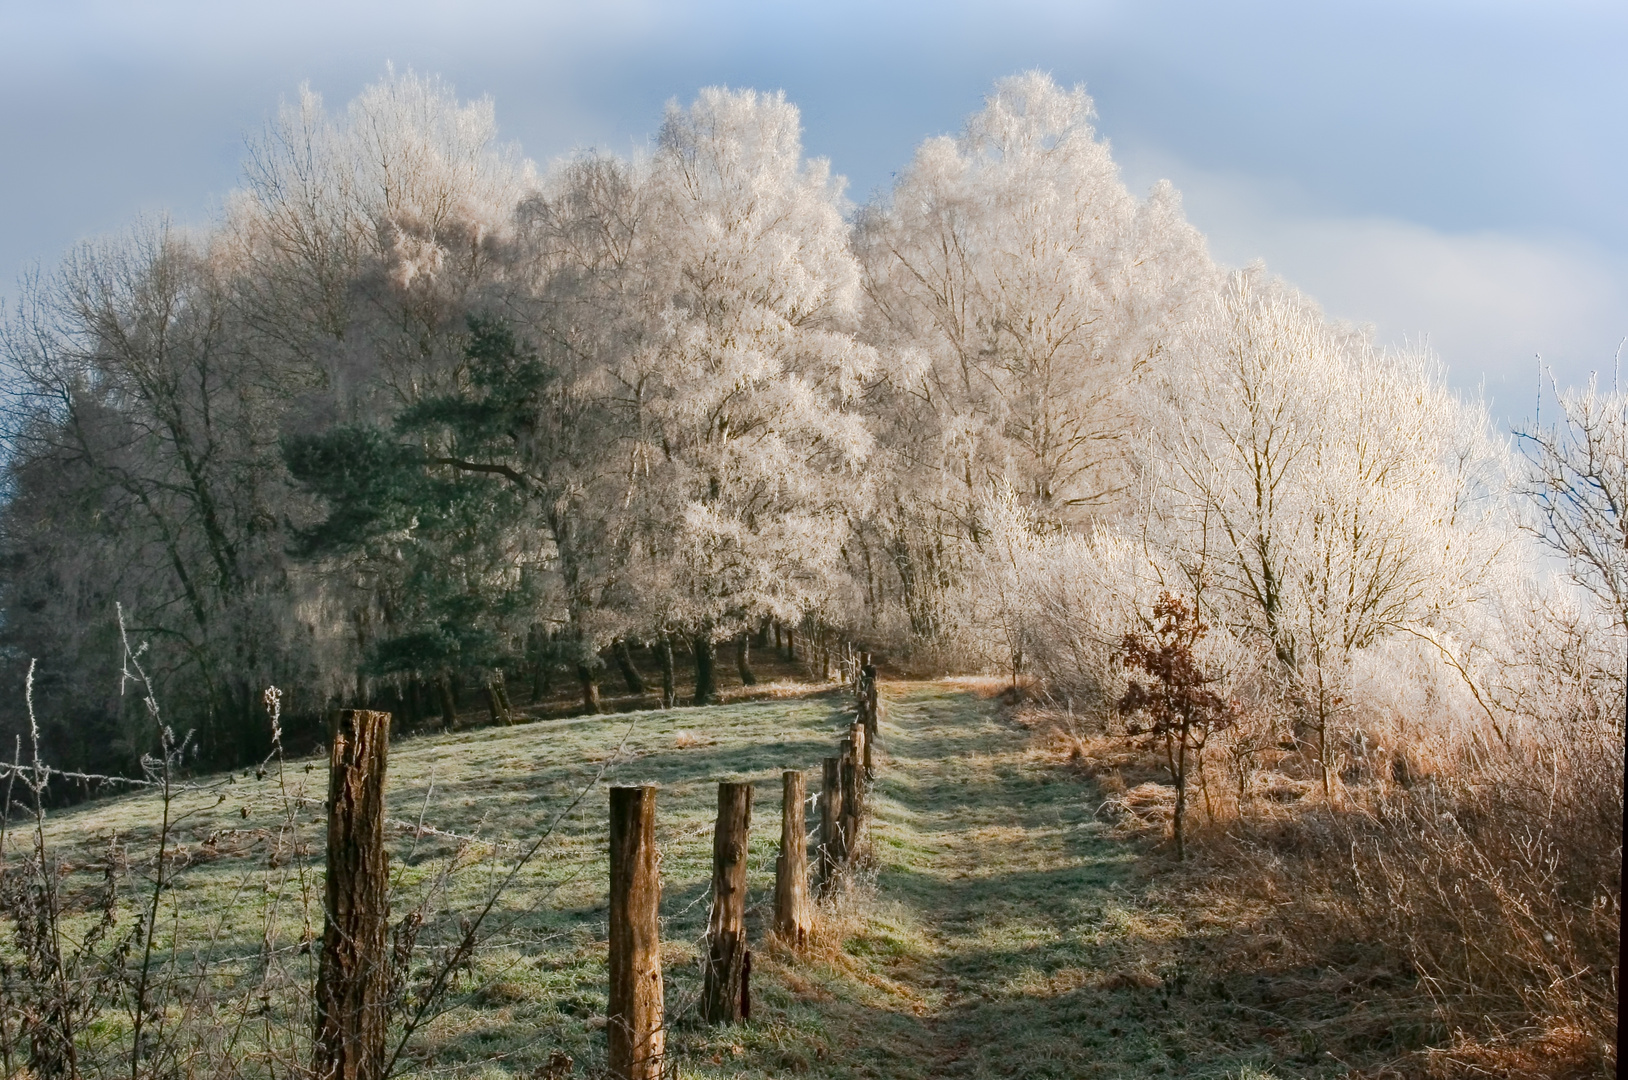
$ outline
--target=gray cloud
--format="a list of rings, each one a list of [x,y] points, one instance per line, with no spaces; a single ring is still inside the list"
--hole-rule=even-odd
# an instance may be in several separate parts
[[[655,129],[663,102],[714,82],[784,89],[804,110],[808,150],[830,157],[858,199],[886,186],[922,136],[954,129],[996,76],[1034,65],[1088,86],[1133,183],[1168,175],[1187,191],[1192,215],[1230,262],[1260,255],[1342,317],[1376,324],[1384,337],[1428,332],[1461,387],[1486,382],[1501,413],[1519,414],[1500,387],[1521,385],[1531,351],[1554,355],[1568,378],[1609,362],[1609,350],[1628,328],[1623,252],[1628,251],[1628,205],[1617,195],[1628,159],[1628,69],[1612,53],[1628,22],[1616,6],[1503,4],[1223,5],[1180,3],[859,4],[855,3],[411,3],[386,4],[0,3],[0,262],[0,294],[29,261],[51,265],[76,238],[117,229],[141,211],[171,210],[180,221],[202,221],[234,183],[243,137],[305,79],[337,105],[393,63],[442,74],[468,96],[493,95],[505,133],[540,161],[588,144],[624,151]]]

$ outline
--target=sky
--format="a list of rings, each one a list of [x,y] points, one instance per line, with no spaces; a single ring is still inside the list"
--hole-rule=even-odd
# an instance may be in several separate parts
[[[884,193],[923,137],[956,131],[999,76],[1036,67],[1089,90],[1127,181],[1139,195],[1161,177],[1174,182],[1217,259],[1232,266],[1262,261],[1319,301],[1330,316],[1372,326],[1382,343],[1428,345],[1461,392],[1483,395],[1499,420],[1516,424],[1533,412],[1540,354],[1561,387],[1613,376],[1615,352],[1628,330],[1628,4],[1411,1],[1407,3],[1007,2],[561,2],[359,3],[0,1],[0,298],[33,266],[49,270],[77,240],[121,230],[142,214],[167,213],[180,223],[207,223],[236,183],[245,141],[305,81],[338,108],[390,65],[443,76],[466,98],[492,96],[503,135],[540,164],[588,146],[622,153],[646,144],[668,99],[690,100],[702,85],[781,89],[802,109],[807,153],[828,157],[857,202]]]

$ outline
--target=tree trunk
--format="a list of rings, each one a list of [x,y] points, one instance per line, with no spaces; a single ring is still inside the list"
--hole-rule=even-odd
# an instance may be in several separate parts
[[[820,839],[818,864],[821,895],[828,896],[834,890],[844,853],[841,830],[842,818],[841,757],[825,757],[822,763],[822,787],[819,800],[820,818]]]
[[[662,709],[672,709],[676,704],[675,676],[671,634],[662,633],[659,644],[659,657],[661,666],[662,688]]]
[[[539,656],[534,662],[531,695],[531,700],[534,704],[540,702],[551,690],[551,666],[545,658]]]
[[[660,886],[654,828],[656,790],[654,786],[610,788],[610,854],[608,1060],[610,1076],[632,1080],[659,1080],[664,1052],[664,1004],[660,950],[659,902]]]
[[[748,947],[744,919],[747,888],[747,859],[753,788],[750,783],[719,783],[717,817],[714,836],[712,909],[708,926],[708,950],[702,1001],[702,1014],[709,1024],[732,1023],[741,1019],[743,968]]]
[[[736,639],[736,665],[743,686],[755,686],[758,680],[750,668],[749,660],[750,646],[750,637],[744,630]]]
[[[501,673],[494,672],[488,679],[486,689],[491,719],[494,724],[512,725],[513,721],[502,683]]]
[[[782,835],[776,866],[774,931],[789,947],[799,951],[806,946],[812,927],[812,919],[807,890],[807,853],[804,817],[805,779],[801,771],[784,771],[783,776]]]
[[[586,664],[577,663],[577,673],[581,689],[581,694],[584,712],[590,714],[596,714],[600,712],[600,690],[596,671]]]
[[[1326,692],[1320,685],[1318,693],[1318,708],[1319,720],[1317,732],[1318,736],[1318,757],[1326,803],[1332,806],[1332,791],[1327,740],[1329,723],[1329,717],[1326,705]]]
[[[443,727],[445,731],[450,731],[456,726],[456,704],[449,675],[443,671],[437,678],[437,689]]]
[[[530,702],[535,704],[539,697],[537,683],[538,663],[542,650],[542,637],[539,625],[533,622],[528,628],[523,655],[526,663],[526,670],[531,676],[531,691]]]
[[[316,991],[316,1027],[313,1051],[313,1075],[321,1080],[384,1080],[390,960],[388,949],[388,861],[384,845],[385,781],[390,713],[346,709],[336,716],[332,731],[324,902],[325,919]]]
[[[1173,828],[1177,862],[1184,861],[1184,823],[1186,803],[1186,771],[1185,766],[1186,732],[1182,731],[1182,743],[1173,759],[1176,794],[1173,818]]]
[[[716,648],[709,631],[705,630],[692,637],[696,674],[696,681],[693,701],[694,705],[707,705],[715,703],[718,697],[715,668],[716,658]]]
[[[356,709],[366,709],[370,703],[371,691],[370,682],[365,667],[365,663],[372,636],[370,612],[367,607],[358,607],[353,610],[353,621],[355,626],[359,657],[362,661],[355,670],[355,683]]]
[[[613,655],[630,693],[642,697],[646,692],[646,684],[634,664],[629,647],[625,639],[619,637],[613,644]]]
[[[785,628],[785,650],[784,657],[787,662],[794,662],[796,659],[795,630],[789,626]]]
[[[533,703],[540,701],[551,692],[554,662],[552,634],[535,627],[535,650],[533,656],[531,699]]]
[[[409,676],[408,684],[406,690],[406,708],[409,727],[415,731],[422,725],[424,717],[422,680],[415,672]]]
[[[754,634],[753,646],[761,650],[768,647],[770,627],[772,620],[765,618],[759,622]]]

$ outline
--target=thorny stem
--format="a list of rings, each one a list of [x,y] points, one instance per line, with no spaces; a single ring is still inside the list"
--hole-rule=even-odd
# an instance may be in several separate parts
[[[61,1027],[50,1032],[63,1042],[70,1076],[77,1080],[79,1073],[71,1012],[68,1006],[67,974],[62,961],[61,922],[55,873],[47,865],[47,851],[43,828],[45,817],[43,792],[49,774],[41,771],[39,731],[33,703],[33,682],[37,663],[32,658],[25,685],[25,699],[30,722],[34,779],[29,785],[33,798],[35,826],[35,856],[41,881],[45,912],[51,936],[51,957],[52,977],[56,983],[56,1013]]]
[[[3,809],[0,809],[0,880],[4,877],[6,868],[5,863],[7,829],[13,805],[13,786],[21,767],[20,735],[15,738],[13,767],[8,776]],[[0,1015],[0,1062],[4,1067],[7,1076],[15,1075],[12,1061],[10,1027],[7,1016]],[[12,1000],[11,988],[9,984],[5,987],[4,998],[7,1002]]]
[[[166,883],[165,868],[171,824],[172,796],[172,764],[176,749],[172,735],[163,723],[146,674],[139,661],[138,652],[131,650],[125,631],[124,616],[121,604],[117,609],[125,663],[121,684],[125,681],[139,681],[143,691],[143,703],[156,726],[160,742],[161,820],[154,882],[142,932],[143,953],[132,1018],[131,1080],[139,1080],[143,1032],[147,1017],[153,954],[156,935],[156,921]]]

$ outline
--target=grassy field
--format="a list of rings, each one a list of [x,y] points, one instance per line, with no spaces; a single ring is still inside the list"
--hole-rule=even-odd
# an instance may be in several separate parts
[[[530,1076],[559,1048],[574,1058],[576,1075],[592,1075],[603,1063],[606,990],[606,783],[657,783],[670,1046],[684,1077],[1233,1077],[1341,1075],[1343,1064],[1235,986],[1199,978],[1189,966],[1208,949],[1204,934],[1161,903],[1149,851],[1096,816],[1096,788],[1039,748],[976,683],[889,683],[866,854],[854,888],[823,912],[819,939],[809,956],[791,957],[764,943],[778,834],[781,768],[815,768],[846,720],[846,697],[830,693],[715,707],[553,721],[399,741],[390,752],[390,806],[394,860],[404,897],[432,881],[450,853],[463,848],[467,861],[435,908],[467,911],[513,863],[512,841],[526,841],[557,820],[551,841],[501,896],[490,940],[460,979],[448,1010],[416,1038],[410,1071],[421,1075]],[[307,933],[313,877],[301,869],[321,849],[314,813],[283,829],[290,796],[320,810],[325,764],[306,761],[181,799],[173,933],[227,985],[251,982],[268,949]],[[710,870],[711,823],[717,780],[756,782],[749,922],[756,947],[753,1021],[733,1029],[706,1029],[694,1017]],[[152,796],[127,796],[51,817],[48,832],[86,874],[114,834],[132,862],[151,845],[156,814]],[[500,844],[493,848],[410,829],[419,821]]]

